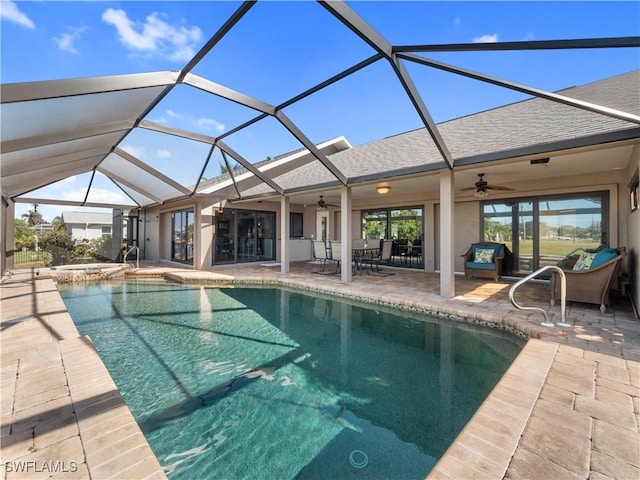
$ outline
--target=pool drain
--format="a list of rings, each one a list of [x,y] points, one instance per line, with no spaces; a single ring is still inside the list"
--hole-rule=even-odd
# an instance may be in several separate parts
[[[361,468],[365,467],[368,463],[368,456],[363,451],[359,450],[353,450],[349,455],[349,460],[351,464],[354,468]]]

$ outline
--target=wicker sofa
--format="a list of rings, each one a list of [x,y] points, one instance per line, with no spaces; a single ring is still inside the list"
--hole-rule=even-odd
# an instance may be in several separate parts
[[[562,268],[566,279],[566,300],[571,301],[594,304],[599,304],[601,312],[605,313],[607,307],[610,303],[610,291],[617,277],[621,262],[626,254],[625,248],[621,247],[616,249],[606,248],[595,251],[584,251],[579,255],[566,258],[557,265]],[[554,301],[560,299],[560,274],[553,270],[552,277],[552,306]]]

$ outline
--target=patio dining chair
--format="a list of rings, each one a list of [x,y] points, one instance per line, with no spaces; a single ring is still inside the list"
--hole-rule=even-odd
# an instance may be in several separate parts
[[[382,247],[379,251],[378,255],[365,258],[361,260],[364,264],[370,265],[371,272],[374,272],[374,265],[375,267],[375,273],[381,273],[380,264],[384,262],[388,264],[392,260],[393,246],[393,240],[385,239],[382,243]],[[390,273],[389,276],[394,274]]]
[[[415,259],[417,267],[421,266],[422,262],[422,239],[417,239],[413,241],[411,248],[409,252],[409,261],[410,265],[413,265],[413,260]]]
[[[336,263],[336,273],[339,273],[341,265],[342,259],[341,245],[341,241],[330,241],[329,256],[329,260]]]
[[[326,264],[329,259],[329,254],[328,249],[324,241],[320,240],[312,240],[314,261],[321,261],[322,268],[314,273],[319,273],[325,271]]]

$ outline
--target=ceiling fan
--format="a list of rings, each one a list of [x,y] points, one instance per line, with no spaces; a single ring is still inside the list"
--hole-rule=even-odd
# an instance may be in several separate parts
[[[328,207],[338,207],[337,205],[329,204],[325,202],[322,195],[320,195],[319,198],[318,203],[317,201],[318,208],[322,209],[326,209]]]
[[[467,187],[460,190],[465,191],[476,190],[476,196],[482,197],[488,195],[488,190],[512,191],[515,189],[508,187],[493,185],[489,185],[487,181],[484,180],[484,173],[479,173],[478,175],[479,179],[474,185],[473,187]]]

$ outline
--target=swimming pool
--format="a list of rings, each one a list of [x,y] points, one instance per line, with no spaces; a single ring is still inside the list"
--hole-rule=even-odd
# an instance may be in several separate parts
[[[501,377],[524,344],[525,339],[500,331],[343,300],[281,288],[212,288],[155,282],[58,285],[63,299],[80,332],[90,336],[169,478],[424,478]]]

